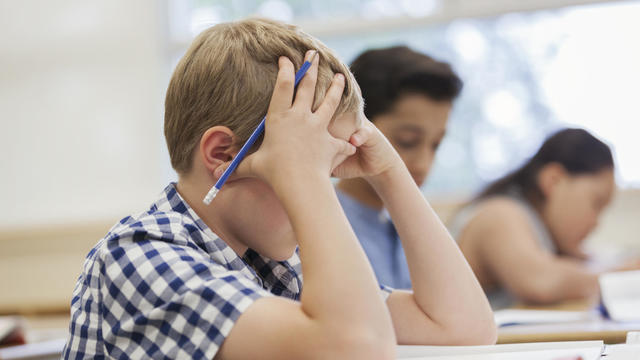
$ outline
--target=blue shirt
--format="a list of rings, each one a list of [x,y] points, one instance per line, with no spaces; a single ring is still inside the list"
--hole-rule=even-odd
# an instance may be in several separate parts
[[[372,266],[379,283],[398,289],[411,289],[411,283],[408,266],[402,245],[397,233],[386,210],[377,210],[362,204],[353,198],[337,189],[338,198],[354,231],[360,242]]]

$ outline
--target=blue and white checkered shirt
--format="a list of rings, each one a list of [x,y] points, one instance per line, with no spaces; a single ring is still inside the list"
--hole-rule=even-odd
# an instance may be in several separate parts
[[[89,252],[73,293],[71,305],[70,337],[65,345],[64,358],[196,358],[212,359],[242,313],[258,298],[276,295],[298,300],[301,292],[302,278],[297,254],[287,261],[276,262],[249,250],[241,258],[221,239],[213,233],[179,195],[174,184],[170,184],[149,210],[137,216],[124,218]]]

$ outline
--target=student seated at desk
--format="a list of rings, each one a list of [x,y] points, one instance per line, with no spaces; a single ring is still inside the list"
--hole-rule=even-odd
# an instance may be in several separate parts
[[[402,159],[418,187],[424,183],[434,159],[436,151],[444,136],[452,104],[462,89],[462,82],[449,65],[403,46],[369,50],[358,56],[350,66],[361,90],[365,103],[365,115],[389,140]],[[364,178],[342,179],[337,186],[339,200],[373,268],[379,282],[401,289],[412,288],[412,283],[402,243],[380,196]]]
[[[586,256],[581,250],[581,245],[588,234],[596,227],[599,217],[610,201],[615,188],[613,159],[609,147],[583,129],[564,129],[549,137],[534,156],[518,169],[491,184],[455,216],[450,225],[452,233],[483,287],[494,309],[512,306],[516,302],[547,304],[573,299],[588,298],[598,293],[598,274],[588,270],[584,263]]]
[[[167,91],[165,106],[165,133],[172,165],[178,174],[178,183],[170,183],[148,211],[121,219],[89,253],[73,294],[69,337],[63,357],[269,359],[394,359],[396,342],[407,344],[475,344],[495,342],[496,332],[491,309],[468,264],[419,191],[406,167],[383,135],[362,116],[362,96],[348,68],[323,44],[292,26],[266,20],[254,19],[216,25],[200,34],[177,65]],[[331,174],[340,177],[365,177],[379,193],[405,240],[411,272],[420,280],[413,292],[381,289],[340,205],[330,178]],[[245,158],[210,205],[203,204],[203,197],[221,176],[266,112],[265,138]],[[294,93],[294,72],[305,60],[315,59]]]

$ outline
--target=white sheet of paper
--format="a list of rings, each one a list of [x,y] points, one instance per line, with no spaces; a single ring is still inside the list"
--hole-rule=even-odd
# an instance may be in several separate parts
[[[4,348],[0,349],[0,359],[5,360],[18,360],[22,359],[35,360],[41,360],[60,359],[66,340],[67,339],[58,339],[44,342],[36,343]]]
[[[592,311],[564,311],[542,310],[510,309],[503,310],[498,310],[494,312],[494,317],[498,327],[508,324],[521,324],[523,325],[532,324],[559,323],[566,322],[584,321],[598,318],[598,314]]]
[[[603,341],[574,341],[570,342],[548,342],[492,345],[488,346],[397,346],[397,359],[452,359],[456,358],[465,359],[543,359],[552,359],[565,356],[582,356],[584,360],[592,360],[599,359],[604,347]],[[534,357],[526,357],[530,355]]]
[[[612,319],[618,321],[640,321],[640,271],[626,271],[624,272],[613,272],[600,275],[599,280],[601,291],[602,301]]]
[[[605,352],[606,356],[602,359],[611,360],[636,360],[640,359],[640,345],[626,344],[617,344],[613,345],[605,345]]]

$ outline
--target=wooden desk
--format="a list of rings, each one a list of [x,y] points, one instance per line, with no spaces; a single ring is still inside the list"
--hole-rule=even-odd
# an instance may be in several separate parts
[[[569,341],[602,340],[608,344],[625,343],[627,331],[640,331],[640,322],[636,323],[619,323],[608,320],[600,319],[598,320],[566,323],[527,325],[516,325],[504,327],[498,329],[498,343],[502,344],[509,343],[534,342]]]
[[[626,334],[630,331],[640,331],[640,322],[621,323],[601,318],[598,319],[570,322],[523,325],[515,325],[498,328],[498,344],[530,342],[573,341],[602,340],[607,344],[625,343],[626,339]],[[571,302],[550,306],[516,306],[520,309],[547,310],[578,311],[587,311],[595,307],[595,303],[591,301],[579,301],[577,302]]]
[[[0,315],[18,314],[25,315],[47,314],[54,312],[68,313],[74,287],[82,268],[85,257],[98,240],[103,237],[114,222],[106,222],[79,224],[20,228],[12,229],[4,228],[0,229]]]

